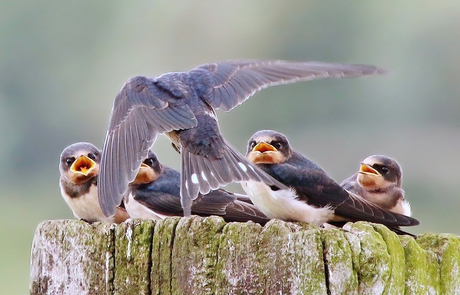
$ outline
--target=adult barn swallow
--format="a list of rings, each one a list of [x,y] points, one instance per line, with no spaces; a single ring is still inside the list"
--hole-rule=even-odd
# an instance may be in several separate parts
[[[124,208],[117,207],[114,216],[109,218],[105,217],[99,205],[97,189],[97,180],[101,156],[101,151],[96,148],[93,144],[85,142],[79,142],[66,147],[60,156],[60,163],[59,167],[60,173],[60,179],[59,183],[62,196],[72,211],[75,217],[91,223],[98,221],[107,221],[119,223],[129,218],[129,216]]]
[[[225,61],[202,65],[190,71],[167,73],[155,78],[151,78],[139,76],[131,78],[121,89],[114,101],[107,134],[104,142],[99,180],[99,199],[102,210],[106,216],[111,216],[127,191],[128,184],[134,180],[142,162],[147,156],[159,133],[165,132],[181,155],[181,185],[180,189],[181,201],[185,216],[190,216],[192,201],[200,193],[205,194],[229,183],[252,180],[282,187],[280,183],[259,170],[229,145],[220,132],[215,109],[230,111],[242,103],[259,90],[276,85],[325,78],[356,77],[383,72],[374,66],[334,64],[313,62],[265,61]]]
[[[150,151],[147,159],[144,160],[135,179],[129,186],[129,192],[124,201],[125,206],[129,214],[133,218],[147,218],[162,219],[167,216],[183,216],[183,211],[180,200],[180,173],[177,171],[160,163],[154,153]],[[269,219],[255,207],[247,196],[239,195],[220,189],[211,191],[206,195],[199,194],[191,206],[191,213],[195,215],[206,216],[215,215],[223,217],[225,221],[230,222],[234,221],[243,222],[251,220],[264,225]]]
[[[395,228],[399,226],[410,226],[420,224],[416,219],[389,211],[347,191],[327,175],[325,171],[317,165],[291,148],[287,138],[283,134],[270,130],[263,130],[255,133],[248,142],[247,157],[249,161],[255,164],[264,171],[289,188],[288,190],[271,187],[263,183],[251,181],[242,184],[244,189],[255,205],[266,215],[270,218],[276,218],[286,220],[303,221],[319,225],[326,222],[333,223],[342,223],[346,221],[367,221],[384,224],[391,228]]]
[[[393,212],[406,215],[411,217],[411,210],[409,202],[405,199],[402,187],[402,170],[397,161],[388,157],[381,155],[372,155],[363,160],[359,171],[342,182],[341,186],[345,189],[362,197],[365,199]]]

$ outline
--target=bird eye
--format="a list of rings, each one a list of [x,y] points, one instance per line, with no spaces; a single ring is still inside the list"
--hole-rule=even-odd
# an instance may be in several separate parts
[[[279,150],[282,146],[281,142],[277,141],[275,141],[271,143],[272,146]]]
[[[89,156],[87,157],[95,161],[96,159],[96,155],[94,153],[90,153],[86,156]]]
[[[70,157],[65,159],[65,163],[69,166],[73,164],[72,163],[75,161],[75,157]]]
[[[149,165],[147,166],[153,167],[154,161],[152,158],[147,158],[144,162],[144,164]]]
[[[249,148],[252,149],[256,146],[256,142],[255,141],[251,141],[249,144]]]
[[[384,166],[382,166],[381,169],[382,174],[384,175],[388,173],[389,171],[388,167]]]

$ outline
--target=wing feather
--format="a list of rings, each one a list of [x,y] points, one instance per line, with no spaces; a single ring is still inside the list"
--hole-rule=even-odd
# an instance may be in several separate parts
[[[103,213],[107,216],[114,215],[116,206],[120,204],[130,182],[134,180],[142,161],[146,157],[158,134],[178,129],[192,128],[197,124],[195,116],[186,103],[161,88],[156,87],[156,80],[144,77],[134,77],[127,82],[115,99],[108,130],[103,149],[98,184],[99,200]]]
[[[374,66],[354,64],[341,64],[314,62],[296,62],[277,60],[279,61],[254,61],[228,61],[204,65],[197,68],[206,70],[211,74],[210,82],[212,89],[210,93],[204,99],[212,106],[228,112],[246,100],[256,92],[265,88],[276,85],[294,83],[300,81],[307,81],[317,79],[329,78],[356,77],[380,73],[384,71]]]

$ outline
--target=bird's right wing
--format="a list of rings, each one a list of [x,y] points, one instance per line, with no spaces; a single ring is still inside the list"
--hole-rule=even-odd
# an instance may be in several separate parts
[[[242,103],[258,91],[271,86],[294,83],[300,81],[307,81],[326,78],[350,78],[383,73],[384,71],[374,66],[357,64],[345,64],[314,62],[296,62],[279,60],[269,61],[248,60],[246,61],[227,61],[203,65],[197,68],[197,70],[203,69],[208,71],[210,75],[210,80],[206,86],[209,92],[203,97],[212,107],[220,109],[224,111],[229,111]]]
[[[372,222],[381,223],[388,226],[412,226],[419,225],[419,221],[415,218],[387,210],[357,195],[347,191],[349,196],[346,201],[336,207],[335,212],[337,214],[349,218],[354,221],[364,220]]]

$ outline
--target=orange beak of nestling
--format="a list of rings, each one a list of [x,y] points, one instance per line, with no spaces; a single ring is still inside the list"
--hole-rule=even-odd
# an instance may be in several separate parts
[[[359,173],[363,174],[367,174],[380,175],[380,174],[377,170],[370,166],[362,162],[360,168]]]
[[[263,142],[259,142],[252,150],[247,156],[249,161],[255,164],[275,164],[284,162],[285,160],[284,156],[274,147],[270,144]]]
[[[273,152],[277,151],[277,149],[271,145],[267,143],[263,142],[259,142],[253,149],[252,151],[255,152],[265,153],[266,152]]]
[[[383,187],[385,181],[380,172],[375,169],[371,166],[364,163],[361,163],[359,173],[357,178],[358,182],[361,186],[367,190],[376,189]]]
[[[153,181],[157,178],[158,178],[158,174],[150,167],[146,164],[142,163],[137,174],[135,180],[131,183],[134,184],[144,184],[149,183]]]
[[[77,159],[75,161],[70,168],[71,171],[79,176],[91,177],[97,175],[98,173],[98,167],[95,161],[83,155],[82,155]]]

